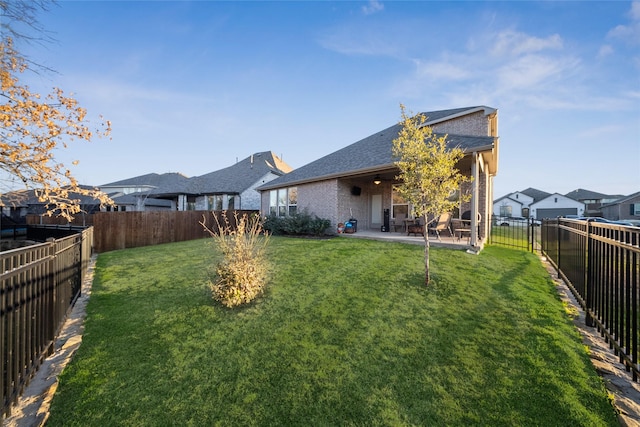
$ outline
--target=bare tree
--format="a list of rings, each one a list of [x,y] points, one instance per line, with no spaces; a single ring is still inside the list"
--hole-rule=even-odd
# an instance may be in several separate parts
[[[67,147],[70,142],[77,139],[89,141],[95,136],[108,136],[111,130],[110,121],[104,121],[95,129],[90,128],[86,110],[78,105],[77,101],[58,88],[53,88],[52,93],[42,97],[19,82],[22,73],[31,68],[34,63],[26,60],[14,47],[13,36],[36,41],[39,36],[31,36],[18,27],[25,26],[35,32],[44,33],[36,18],[38,10],[46,10],[46,6],[53,3],[40,0],[0,0],[0,5],[2,32],[0,40],[0,170],[9,177],[10,184],[16,181],[24,188],[34,190],[40,202],[46,204],[48,215],[57,214],[69,219],[81,211],[78,196],[92,196],[102,204],[111,202],[107,196],[98,190],[81,187],[65,165],[56,161],[54,154],[56,149]],[[0,195],[15,188],[0,182]]]

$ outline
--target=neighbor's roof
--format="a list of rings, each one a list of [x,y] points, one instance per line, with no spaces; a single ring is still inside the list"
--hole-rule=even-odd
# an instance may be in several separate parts
[[[188,177],[180,173],[164,173],[162,174],[152,173],[147,174],[110,183],[102,185],[99,188],[108,187],[125,187],[144,186],[157,188],[167,186],[174,186],[182,183],[186,183],[189,179]]]
[[[20,190],[3,194],[0,197],[0,202],[3,206],[20,207],[27,207],[31,205],[45,205],[49,202],[42,202],[39,200],[35,190],[31,189],[27,190]],[[82,195],[74,192],[69,193],[69,199],[78,200],[80,205],[95,205],[100,203],[99,200],[91,196]],[[86,190],[95,190],[96,187],[84,185],[78,185],[79,188]]]
[[[280,187],[284,185],[291,185],[364,173],[374,172],[380,170],[394,168],[394,158],[392,154],[393,140],[397,138],[401,127],[399,123],[310,163],[295,170],[260,187],[259,190],[265,190]],[[447,146],[451,148],[459,147],[466,153],[477,151],[484,151],[493,149],[497,138],[486,136],[473,136],[448,134]],[[431,125],[438,121],[450,119],[477,111],[484,111],[488,115],[496,110],[488,107],[471,107],[458,109],[423,113],[427,118],[426,125]],[[444,136],[444,134],[435,133],[439,136]]]
[[[544,199],[550,196],[552,194],[533,188],[528,188],[519,192],[533,198],[534,203]]]
[[[175,194],[237,194],[242,193],[270,173],[281,176],[292,170],[290,166],[284,162],[271,151],[255,153],[231,166],[203,175],[191,178],[186,182],[171,186],[165,186],[152,190],[151,194],[157,196]]]
[[[637,198],[640,197],[640,191],[635,193],[634,193],[627,196],[622,196],[618,199],[610,203],[604,204],[603,203],[602,207],[611,206],[617,205]]]
[[[577,189],[565,194],[565,196],[579,201],[586,200],[616,199],[624,196],[620,195],[608,195],[588,190],[582,189]]]
[[[115,204],[120,205],[137,205],[138,202],[142,197],[144,206],[152,206],[170,208],[171,206],[171,200],[148,198],[149,192],[139,192],[125,195],[122,195],[111,197]]]
[[[499,202],[503,200],[509,200],[518,204],[522,205],[524,203],[516,199],[511,198],[511,195],[513,195],[513,193],[510,193],[510,194],[503,196],[493,201],[494,204]]]

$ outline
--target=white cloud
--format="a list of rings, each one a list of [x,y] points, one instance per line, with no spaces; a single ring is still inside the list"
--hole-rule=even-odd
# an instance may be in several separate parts
[[[490,53],[495,56],[514,55],[518,55],[531,53],[549,49],[558,50],[563,48],[563,40],[557,33],[544,38],[535,37],[522,33],[511,30],[506,30],[498,34],[493,41],[494,46]]]
[[[640,1],[634,1],[632,4],[631,10],[629,11],[629,15],[633,21],[640,21]]]
[[[368,15],[376,13],[381,11],[384,10],[384,5],[380,2],[377,0],[370,0],[368,4],[367,5],[362,7],[362,10],[365,15]]]
[[[547,56],[530,54],[532,55],[526,55],[506,64],[498,69],[497,73],[499,80],[500,87],[505,90],[520,89],[532,89],[551,80],[557,80],[561,77],[563,72],[569,72],[579,65],[579,60],[570,58],[564,59],[558,59]]]
[[[603,45],[599,50],[597,57],[599,59],[601,59],[609,56],[613,54],[614,50],[612,46],[607,44],[608,45]]]
[[[634,1],[628,14],[632,21],[627,25],[618,25],[609,31],[607,35],[608,38],[621,39],[632,45],[636,45],[640,44],[640,2]]]

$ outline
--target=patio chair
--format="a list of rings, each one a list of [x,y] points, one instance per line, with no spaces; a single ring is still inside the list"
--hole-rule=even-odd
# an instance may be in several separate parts
[[[471,231],[469,223],[467,220],[457,219],[451,219],[451,225],[453,233],[452,236],[456,236],[460,241],[462,238],[465,234],[470,242]]]
[[[393,220],[392,226],[393,226],[394,231],[398,231],[396,227],[401,227],[404,232],[406,214],[402,213],[398,213]]]
[[[437,237],[439,241],[441,241],[440,232],[444,231],[448,231],[450,236],[453,236],[450,226],[451,217],[451,213],[445,213],[440,215],[436,221],[431,222],[432,226],[431,224],[428,228],[428,232],[434,232]]]

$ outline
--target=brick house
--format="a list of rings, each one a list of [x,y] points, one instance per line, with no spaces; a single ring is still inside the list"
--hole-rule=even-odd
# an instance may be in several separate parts
[[[164,210],[231,210],[235,209],[248,210],[260,210],[260,194],[255,188],[291,171],[291,167],[269,150],[252,154],[231,166],[211,172],[207,174],[190,178],[178,173],[150,174],[102,185],[98,188],[110,195],[116,204],[114,210],[139,211]]]
[[[397,137],[401,125],[396,124],[284,175],[258,188],[261,193],[261,211],[263,215],[275,214],[281,216],[303,211],[331,220],[334,231],[339,223],[355,217],[358,229],[381,231],[386,222],[405,214],[411,217],[412,209],[394,190],[394,186],[399,183],[396,178],[398,171],[394,164],[392,153],[393,140]],[[472,194],[470,201],[461,203],[453,217],[469,215],[472,222],[470,245],[481,246],[489,231],[493,196],[493,179],[498,169],[498,110],[485,106],[470,107],[422,113],[427,117],[426,125],[431,126],[437,135],[447,134],[447,144],[451,147],[460,147],[465,154],[457,166],[463,175],[473,177],[472,182],[465,184],[460,192]]]
[[[637,192],[625,197],[622,197],[614,202],[602,205],[601,208],[604,218],[612,220],[627,220],[640,221],[640,192]]]

